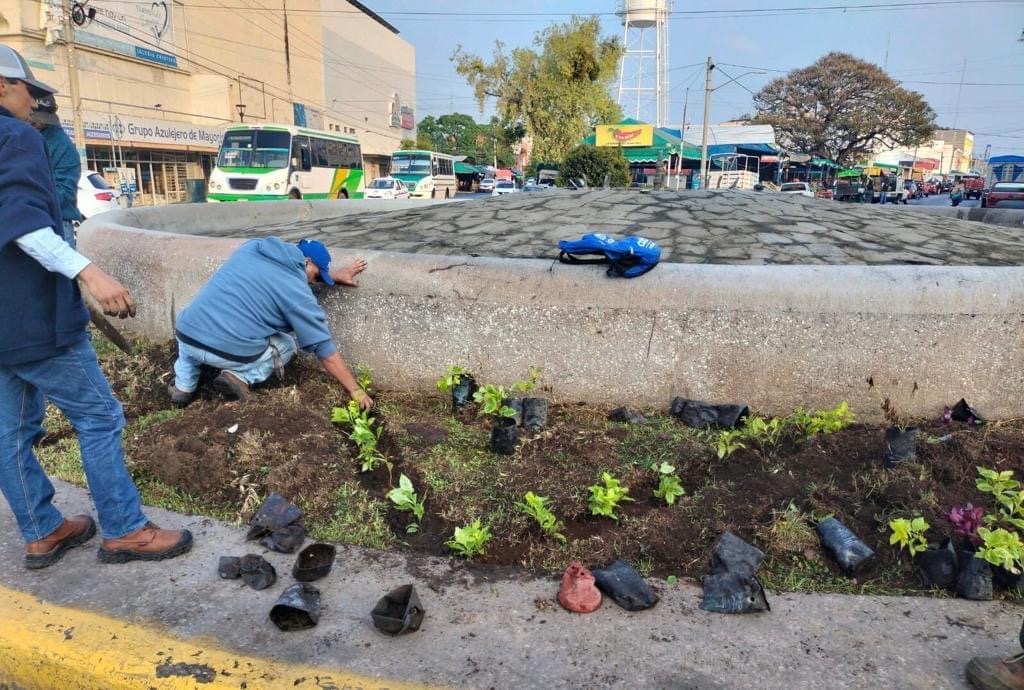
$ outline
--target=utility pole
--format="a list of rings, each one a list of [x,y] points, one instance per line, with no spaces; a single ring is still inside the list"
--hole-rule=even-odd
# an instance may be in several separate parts
[[[702,138],[701,165],[700,189],[708,189],[707,172],[708,140],[708,135],[710,111],[710,103],[712,91],[712,73],[714,66],[711,56],[707,58],[705,93]]]
[[[62,22],[67,61],[74,126],[75,144],[81,166],[83,170],[88,168],[79,84],[77,66],[75,56],[73,28],[71,18],[71,0],[62,0]]]
[[[684,139],[687,119],[688,97],[689,87],[685,89],[684,104],[680,130],[680,149],[678,155],[676,170],[676,192],[679,188],[685,144]]]
[[[967,63],[967,59],[965,57],[963,64],[960,82],[958,90],[954,119],[952,129],[956,129],[957,122],[959,114],[959,110],[963,85],[965,77]]]

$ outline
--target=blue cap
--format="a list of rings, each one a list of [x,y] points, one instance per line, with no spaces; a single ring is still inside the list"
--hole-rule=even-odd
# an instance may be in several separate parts
[[[335,284],[329,273],[331,258],[328,250],[321,242],[313,240],[303,239],[298,243],[298,247],[304,256],[312,261],[320,270],[320,276],[324,283],[331,286]]]

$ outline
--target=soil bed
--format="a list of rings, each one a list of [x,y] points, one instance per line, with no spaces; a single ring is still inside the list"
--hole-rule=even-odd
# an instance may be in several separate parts
[[[774,591],[911,592],[921,589],[912,575],[908,557],[889,544],[889,519],[922,515],[931,525],[930,540],[937,541],[951,532],[946,515],[953,504],[990,504],[975,487],[976,465],[1024,474],[1024,423],[995,423],[976,428],[919,421],[918,464],[883,469],[884,426],[856,424],[833,434],[763,449],[745,448],[720,461],[701,435],[660,411],[646,412],[648,424],[630,425],[607,421],[607,412],[584,405],[552,405],[545,430],[523,433],[515,455],[501,456],[487,452],[488,424],[471,413],[452,416],[449,398],[377,392],[378,414],[385,428],[381,446],[394,467],[360,474],[354,448],[329,420],[332,407],[346,403],[344,391],[325,377],[313,361],[301,358],[290,366],[287,379],[257,388],[248,403],[227,403],[206,395],[177,415],[160,412],[170,408],[165,392],[174,346],[153,347],[131,358],[105,350],[101,359],[129,416],[128,453],[132,470],[142,480],[163,484],[194,498],[193,504],[246,519],[268,493],[277,491],[303,507],[307,529],[317,538],[446,556],[453,529],[479,517],[494,535],[478,562],[560,572],[572,558],[597,566],[622,557],[644,575],[701,577],[706,571],[713,543],[727,529],[767,551],[762,573],[767,587]],[[812,525],[827,514],[837,517],[879,554],[878,564],[855,579],[844,577],[821,550]],[[618,478],[636,501],[620,505],[618,522],[589,515],[587,486],[598,483],[604,470]],[[533,521],[514,506],[528,490],[549,498],[552,511],[564,522],[565,544],[544,536]],[[402,472],[410,478],[421,498],[426,489],[426,516],[416,533],[407,533],[411,515],[397,511],[385,497]],[[687,493],[672,507],[652,494],[658,482],[651,463],[673,464]]]

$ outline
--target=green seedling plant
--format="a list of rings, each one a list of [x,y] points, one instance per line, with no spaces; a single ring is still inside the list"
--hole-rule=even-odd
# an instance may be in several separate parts
[[[513,418],[517,415],[515,409],[503,402],[509,397],[509,392],[501,385],[487,384],[478,388],[474,393],[474,401],[479,405],[478,414],[482,416],[487,415],[498,418]]]
[[[981,467],[976,467],[979,477],[976,482],[976,486],[979,490],[992,496],[997,506],[997,512],[985,515],[985,522],[991,526],[1000,523],[1006,523],[1018,529],[1024,529],[1024,493],[1018,481],[1014,479],[1014,470],[997,471]]]
[[[984,527],[978,527],[978,534],[982,542],[975,556],[992,564],[1001,567],[1014,574],[1020,574],[1022,565],[1024,561],[1024,544],[1017,533],[1001,528],[992,530]]]
[[[746,418],[742,429],[744,437],[756,443],[762,448],[778,445],[781,441],[787,429],[786,419],[777,417],[767,419],[757,416],[751,416]]]
[[[436,385],[439,392],[444,393],[449,393],[460,384],[462,376],[466,374],[466,369],[458,365],[450,365],[447,369],[445,375],[438,379]]]
[[[720,430],[713,438],[712,443],[717,455],[718,459],[724,459],[730,456],[738,450],[746,448],[746,444],[742,442],[745,437],[744,433],[742,429]]]
[[[911,557],[918,553],[926,550],[928,546],[924,533],[929,529],[929,524],[921,517],[916,517],[911,520],[900,518],[894,519],[889,522],[889,527],[892,532],[889,544],[897,544],[902,548],[907,550]]]
[[[366,365],[358,364],[355,368],[355,375],[356,381],[360,388],[372,397],[374,395],[372,374],[370,370]]]
[[[684,495],[685,491],[681,484],[679,477],[675,474],[675,467],[663,461],[660,465],[654,464],[651,465],[651,469],[657,473],[659,478],[659,485],[654,491],[655,497],[665,500],[666,504],[671,505],[675,503],[676,499]]]
[[[445,543],[455,553],[465,558],[469,559],[484,553],[486,544],[491,538],[490,529],[481,526],[481,521],[478,519],[465,526],[455,528],[453,539]]]
[[[525,393],[531,392],[535,387],[540,375],[540,369],[536,367],[530,367],[528,379],[517,381],[511,386],[511,390],[513,391]]]
[[[589,505],[592,515],[605,516],[617,522],[618,518],[615,512],[621,502],[635,500],[628,496],[629,491],[628,487],[622,487],[619,481],[607,472],[602,472],[603,486],[599,484],[592,485],[588,487],[590,494]]]
[[[419,528],[419,523],[424,518],[425,510],[426,490],[422,499],[418,497],[412,482],[403,472],[399,479],[399,486],[388,492],[387,497],[395,506],[398,510],[412,513],[416,520],[406,528],[406,532],[411,534],[417,532]]]
[[[537,495],[528,490],[524,496],[523,501],[516,504],[518,508],[536,521],[545,534],[563,543],[567,540],[560,530],[564,528],[563,523],[557,519],[548,506],[549,498]]]
[[[808,440],[819,434],[830,434],[835,433],[851,425],[855,420],[855,414],[850,410],[847,402],[843,401],[835,408],[816,411],[812,413],[799,406],[786,420],[786,424],[797,431],[803,440]]]
[[[392,465],[378,449],[382,428],[373,428],[375,417],[370,416],[368,411],[362,409],[356,401],[351,401],[344,407],[335,407],[332,412],[331,422],[349,426],[348,436],[358,448],[357,458],[361,464],[361,472],[373,471],[381,462],[386,465],[390,476]]]

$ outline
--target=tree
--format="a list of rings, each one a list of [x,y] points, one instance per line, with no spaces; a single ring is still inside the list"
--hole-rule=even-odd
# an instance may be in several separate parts
[[[533,140],[533,155],[545,160],[560,160],[587,135],[596,123],[620,121],[622,112],[610,95],[610,85],[615,77],[623,49],[617,38],[601,38],[599,19],[574,17],[570,22],[554,25],[536,34],[533,43],[535,49],[520,47],[506,53],[504,43],[497,42],[492,61],[468,54],[458,47],[452,57],[456,70],[473,87],[481,112],[488,99],[494,99],[501,125],[509,130],[519,129]]]
[[[415,140],[407,138],[403,138],[400,143],[400,150],[412,150],[418,148]]]
[[[769,83],[755,95],[756,123],[773,125],[780,141],[784,146],[800,152],[829,158],[845,165],[856,163],[860,158],[881,147],[911,147],[927,141],[935,128],[935,113],[920,94],[903,88],[877,66],[847,54],[834,52],[824,56],[811,66],[794,71]]]
[[[419,148],[457,155],[472,157],[478,164],[489,163],[497,157],[499,167],[509,168],[515,160],[511,145],[511,137],[515,136],[516,132],[507,130],[495,116],[489,124],[479,124],[469,115],[458,113],[437,116],[427,116],[419,123],[417,140]]]
[[[620,149],[616,148],[579,145],[567,154],[561,167],[560,172],[563,185],[567,180],[583,177],[590,186],[603,186],[605,175],[609,175],[610,187],[624,187],[629,185],[631,181],[630,167]]]

